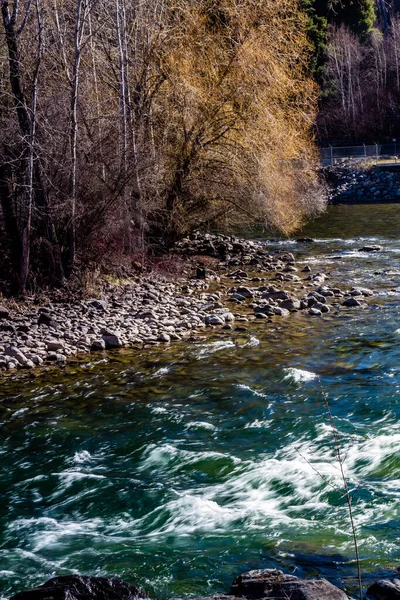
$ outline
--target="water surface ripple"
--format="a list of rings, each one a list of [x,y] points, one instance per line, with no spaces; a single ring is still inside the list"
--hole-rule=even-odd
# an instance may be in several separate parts
[[[378,207],[336,207],[301,234],[316,238],[312,244],[276,240],[270,246],[295,250],[300,261],[331,274],[334,281],[343,286],[363,285],[379,291],[364,310],[341,310],[317,320],[299,313],[269,325],[257,323],[241,333],[219,332],[205,340],[142,352],[132,351],[110,354],[109,359],[24,381],[3,382],[0,391],[0,596],[6,596],[60,574],[118,575],[162,597],[226,592],[233,577],[246,569],[275,566],[302,576],[321,575],[351,591],[355,588],[352,540],[329,424],[319,386],[319,377],[329,397],[340,435],[346,473],[354,494],[354,510],[365,579],[398,567],[400,559],[400,324],[399,205]],[[383,244],[383,251],[374,255],[357,252],[366,243]]]

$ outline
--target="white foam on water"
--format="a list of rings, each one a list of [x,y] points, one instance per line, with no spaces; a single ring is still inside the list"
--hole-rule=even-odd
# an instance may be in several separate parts
[[[166,444],[159,446],[155,444],[150,444],[143,453],[143,459],[139,469],[141,471],[146,470],[165,469],[167,466],[170,471],[178,470],[185,466],[189,466],[202,461],[224,460],[228,459],[232,464],[239,464],[242,462],[240,459],[230,455],[212,451],[199,452],[180,449],[170,444]]]
[[[73,459],[75,463],[80,464],[84,464],[92,461],[92,457],[91,455],[88,451],[84,450],[83,451],[77,452],[75,454]]]
[[[218,341],[202,346],[197,355],[198,359],[204,358],[214,353],[219,351],[224,350],[231,348],[236,347],[236,344],[231,340],[226,340],[224,341]]]
[[[272,419],[268,420],[262,420],[256,419],[255,421],[246,423],[245,428],[245,429],[256,428],[264,428],[264,429],[268,428],[273,424],[273,420]]]
[[[253,336],[251,336],[249,341],[243,346],[248,347],[256,347],[260,345],[260,341],[257,337]]]
[[[43,517],[37,518],[25,519],[21,518],[9,524],[8,528],[12,530],[24,531],[26,537],[28,533],[32,544],[32,549],[33,553],[37,552],[45,548],[53,547],[62,543],[68,542],[68,538],[72,538],[76,536],[92,536],[99,533],[100,528],[103,524],[102,520],[97,518],[89,520],[75,521],[59,521],[53,518]]]
[[[268,396],[264,393],[254,389],[247,385],[243,384],[237,384],[236,386],[237,388],[249,391],[255,396],[263,398],[268,398]]]
[[[317,378],[317,374],[313,372],[301,369],[295,368],[288,368],[284,369],[287,373],[285,379],[291,378],[295,383],[302,383],[311,381]]]
[[[163,407],[156,406],[151,408],[151,412],[155,414],[163,414],[168,412],[167,408]]]
[[[27,407],[23,408],[22,408],[14,412],[12,416],[13,418],[21,415],[29,411],[29,408]]]
[[[168,367],[163,367],[159,369],[152,374],[151,377],[154,378],[162,377],[170,372],[170,368]]]
[[[194,422],[190,422],[185,425],[185,429],[191,430],[192,429],[198,430],[200,429],[214,431],[218,428],[217,427],[211,423],[202,421],[192,421]]]

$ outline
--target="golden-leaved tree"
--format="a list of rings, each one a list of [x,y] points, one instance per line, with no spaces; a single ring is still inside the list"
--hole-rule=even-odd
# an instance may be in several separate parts
[[[305,19],[297,0],[105,0],[1,0],[3,31],[0,41],[0,201],[1,207],[0,246],[8,245],[15,285],[23,293],[35,274],[31,264],[39,265],[42,279],[62,281],[87,261],[101,263],[121,260],[135,252],[171,245],[176,239],[201,226],[261,222],[289,233],[306,217],[322,208],[323,201],[315,173],[315,151],[312,138],[316,91],[307,70],[309,54]]]

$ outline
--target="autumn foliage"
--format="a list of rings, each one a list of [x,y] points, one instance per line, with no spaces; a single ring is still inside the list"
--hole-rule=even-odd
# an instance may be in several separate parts
[[[306,33],[308,21],[297,0],[112,0],[13,0],[2,0],[3,35],[0,40],[0,244],[2,251],[0,268],[23,292],[29,285],[63,281],[85,264],[104,264],[120,257],[168,248],[175,240],[196,228],[260,222],[288,233],[324,205],[315,173],[315,150],[311,133],[315,121],[316,87],[308,73],[310,48]]]

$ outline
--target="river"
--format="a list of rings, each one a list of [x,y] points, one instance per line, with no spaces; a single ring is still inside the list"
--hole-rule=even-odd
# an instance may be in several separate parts
[[[400,205],[368,206],[335,206],[300,233],[315,238],[314,244],[275,239],[269,245],[294,251],[299,261],[332,275],[332,280],[342,286],[361,285],[378,291],[365,309],[335,311],[319,319],[298,313],[269,325],[258,322],[241,332],[218,332],[194,342],[142,351],[124,351],[30,379],[2,381],[0,392],[0,596],[6,597],[57,575],[74,573],[119,576],[165,598],[226,592],[234,576],[250,568],[277,567],[300,576],[322,576],[352,592],[356,589],[354,549],[329,423],[320,387],[327,393],[339,433],[346,474],[351,488],[364,582],[400,565],[400,308],[400,275],[395,274],[400,258]],[[383,251],[369,254],[357,252],[364,243],[382,244]]]

